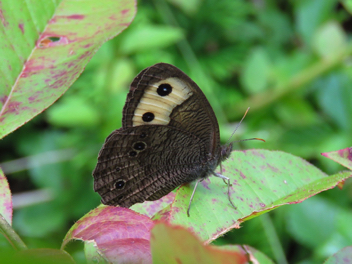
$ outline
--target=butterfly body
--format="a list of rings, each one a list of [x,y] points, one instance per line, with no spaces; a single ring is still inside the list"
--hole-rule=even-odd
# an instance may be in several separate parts
[[[122,128],[111,133],[106,140],[99,154],[97,166],[93,172],[94,180],[94,190],[100,194],[103,204],[114,205],[125,207],[148,200],[156,200],[167,194],[180,185],[204,178],[212,174],[221,161],[227,158],[230,154],[233,145],[220,147],[219,128],[215,115],[208,101],[200,89],[189,77],[176,67],[163,63],[159,63],[142,71],[132,82],[123,112]]]

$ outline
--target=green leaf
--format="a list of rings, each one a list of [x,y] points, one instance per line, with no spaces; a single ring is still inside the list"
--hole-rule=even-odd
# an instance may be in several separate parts
[[[131,209],[137,212],[147,216],[151,218],[160,211],[167,207],[168,206],[174,201],[175,197],[175,193],[171,192],[163,197],[156,201],[146,201],[143,203],[139,203],[132,206]]]
[[[319,119],[315,111],[315,110],[311,104],[296,97],[292,96],[293,97],[284,98],[286,99],[279,102],[275,105],[275,114],[281,121],[285,126],[294,128],[305,127],[318,123]]]
[[[338,211],[336,206],[323,199],[315,197],[313,197],[300,204],[294,205],[288,213],[287,218],[287,227],[290,234],[301,244],[309,247],[310,248],[314,248],[320,245],[326,241],[332,236],[336,229],[336,219]]]
[[[153,263],[157,264],[166,263],[182,263],[186,264],[197,263],[207,264],[228,263],[244,263],[248,261],[248,257],[247,252],[242,249],[236,250],[223,250],[218,247],[203,244],[197,237],[184,228],[173,226],[163,223],[156,223],[152,230],[151,239],[151,247]]]
[[[148,51],[151,49],[163,48],[174,44],[184,38],[183,31],[179,28],[167,26],[142,25],[126,33],[123,38],[119,47],[120,51],[126,54],[130,54],[139,52]]]
[[[267,88],[268,80],[268,76],[270,69],[270,62],[268,56],[265,51],[261,48],[257,48],[252,51],[250,55],[245,62],[243,71],[241,76],[241,80],[244,87],[248,93],[256,93],[264,90]]]
[[[319,105],[322,110],[340,127],[344,130],[348,131],[352,129],[352,124],[350,121],[352,118],[352,113],[349,109],[352,104],[352,96],[350,84],[352,80],[348,74],[334,73],[334,72],[330,74],[321,78],[314,83],[314,87],[318,90],[315,95],[317,99]],[[338,104],[335,102],[339,102]]]
[[[22,235],[33,237],[42,237],[51,233],[55,231],[65,223],[65,212],[58,209],[62,208],[53,202],[38,204],[23,208],[17,211],[14,217],[13,224],[14,228]],[[47,220],[50,219],[50,221]]]
[[[96,109],[91,106],[86,100],[80,96],[71,96],[66,98],[52,106],[48,112],[48,120],[53,124],[57,126],[68,127],[93,127],[99,125],[99,114]]]
[[[75,262],[71,256],[66,252],[62,250],[54,249],[48,249],[45,248],[41,249],[31,249],[19,251],[13,254],[8,252],[0,252],[0,256],[2,263],[20,264],[24,263],[29,264],[75,264]]]
[[[12,202],[11,193],[8,182],[1,168],[0,166],[0,213],[11,226],[12,220],[12,212],[13,214],[12,206]]]
[[[95,263],[104,264],[108,264],[108,262],[100,253],[100,252],[97,247],[97,243],[95,241],[91,240],[87,240],[84,244],[84,251],[87,261],[88,264],[97,264]]]
[[[294,3],[296,7],[295,18],[297,25],[298,32],[302,35],[304,41],[307,45],[311,44],[314,34],[320,25],[321,25],[330,18],[331,20],[331,15],[334,10],[336,4],[336,0],[327,0],[323,1],[319,0],[312,0],[310,1],[295,1]]]
[[[345,8],[349,13],[352,13],[352,0],[343,0],[341,1]]]
[[[352,253],[352,246],[347,246],[332,256],[327,259],[324,263],[325,264],[342,264],[349,263],[351,259]]]
[[[341,51],[347,48],[346,35],[342,28],[338,23],[334,21],[330,21],[322,26],[318,30],[314,36],[313,41],[313,47],[318,54],[322,57],[328,59],[338,55],[342,52]]]
[[[167,0],[171,3],[178,7],[185,13],[189,15],[193,15],[197,12],[199,8],[202,3],[202,0]]]
[[[136,210],[150,216],[157,210],[161,210],[155,215],[153,219],[161,219],[172,224],[181,225],[189,228],[204,241],[208,243],[234,228],[238,228],[241,223],[282,205],[298,203],[320,192],[331,188],[352,175],[348,173],[337,174],[329,177],[318,169],[304,160],[290,154],[277,151],[259,150],[248,150],[244,151],[234,151],[229,159],[223,163],[223,174],[229,177],[232,184],[230,191],[231,198],[237,208],[232,208],[229,202],[227,194],[227,187],[220,178],[209,177],[199,185],[194,197],[189,218],[186,213],[194,184],[182,186],[177,190],[174,201],[170,202],[172,196],[168,195],[161,200],[133,206]],[[139,219],[138,215],[131,214],[130,210],[118,207],[99,207],[83,218],[73,227],[66,237],[65,242],[68,238],[79,237],[71,234],[85,232],[91,240],[90,231],[81,228],[89,228],[85,219],[93,219],[92,228],[95,222],[104,223],[100,226],[107,230],[112,230],[109,226],[112,220],[116,218],[116,232],[124,234],[121,217],[128,215],[124,221],[128,222],[135,217]],[[109,232],[101,231],[96,238],[110,236]],[[127,239],[132,234],[126,234],[127,236],[122,235],[119,239]],[[142,235],[149,229],[145,225]],[[139,207],[146,206],[144,211]],[[113,255],[119,252],[110,251]],[[106,224],[106,219],[111,219]]]
[[[292,237],[301,244],[314,250],[316,255],[320,255],[321,258],[326,258],[341,248],[352,244],[352,232],[350,228],[350,224],[352,220],[352,213],[335,203],[329,201],[329,200],[316,196],[300,204],[294,205],[288,213],[287,218],[287,228]]]
[[[60,97],[77,78],[98,48],[107,40],[115,36],[127,27],[135,16],[135,1],[129,0],[107,0],[100,2],[95,0],[79,1],[71,0],[53,1],[46,3],[29,2],[25,5],[20,1],[7,0],[1,2],[2,25],[0,33],[0,56],[3,61],[0,66],[0,138],[14,130],[47,108]]]
[[[233,228],[238,228],[241,223],[252,218],[286,204],[293,204],[298,203],[320,192],[334,187],[352,174],[339,174],[329,177],[317,168],[299,157],[279,151],[257,150],[247,150],[245,151],[233,151],[229,159],[223,163],[223,175],[229,177],[232,184],[230,192],[231,199],[237,208],[232,208],[227,198],[227,187],[220,178],[210,177],[199,184],[192,203],[189,218],[186,213],[194,184],[186,185],[178,189],[175,199],[171,206],[159,213],[163,219],[169,221],[173,224],[188,226],[203,240],[208,242],[212,241],[223,234]],[[205,226],[199,223],[206,223]]]

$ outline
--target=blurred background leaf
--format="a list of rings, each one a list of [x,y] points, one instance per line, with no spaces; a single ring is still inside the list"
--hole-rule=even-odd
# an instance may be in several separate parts
[[[30,247],[59,247],[66,232],[75,221],[99,204],[100,198],[93,190],[93,180],[91,173],[95,166],[98,152],[106,137],[121,126],[122,110],[130,83],[135,75],[142,69],[158,62],[171,63],[180,68],[198,83],[206,94],[219,120],[222,140],[226,141],[247,107],[252,107],[246,118],[235,135],[235,139],[258,137],[266,139],[265,145],[254,141],[237,143],[236,148],[264,148],[284,151],[303,157],[328,174],[333,174],[343,169],[340,165],[321,156],[320,153],[341,149],[352,145],[352,124],[351,16],[347,8],[351,1],[323,0],[300,1],[190,0],[147,0],[138,2],[138,11],[134,22],[122,34],[106,43],[99,49],[77,81],[53,106],[27,124],[10,134],[0,142],[0,162],[15,196],[37,190],[46,190],[50,195],[42,195],[42,200],[25,207],[15,205],[13,220],[14,227]],[[345,246],[352,244],[351,229],[352,183],[349,179],[342,190],[334,189],[323,193],[298,205],[285,206],[247,222],[242,227],[217,240],[215,244],[244,243],[253,246],[279,263],[319,263]],[[21,170],[9,170],[9,163]]]

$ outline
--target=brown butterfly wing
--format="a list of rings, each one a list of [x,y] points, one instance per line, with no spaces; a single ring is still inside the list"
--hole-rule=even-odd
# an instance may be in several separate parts
[[[107,139],[99,155],[98,163],[93,173],[95,181],[94,188],[101,196],[103,204],[118,205],[125,207],[129,207],[134,204],[148,200],[156,200],[167,194],[181,184],[192,181],[199,177],[199,172],[203,170],[203,166],[205,146],[197,137],[183,131],[160,125],[155,125],[151,126],[141,126],[124,129],[122,128],[113,132]],[[189,148],[186,156],[184,152],[186,146]]]
[[[132,82],[123,111],[123,128],[131,127],[141,125],[148,125],[159,124],[174,127],[191,133],[198,136],[208,147],[208,152],[214,154],[219,150],[220,144],[219,128],[217,120],[212,108],[201,90],[196,83],[183,72],[175,66],[164,63],[158,63],[140,72],[136,78]],[[160,84],[169,84],[173,87],[174,97],[172,93],[167,96],[159,96],[155,91]],[[155,113],[156,118],[159,117],[159,120],[154,120],[151,122],[144,122],[139,114],[149,111]],[[165,105],[170,107],[165,112]],[[152,101],[160,105],[151,104]]]
[[[183,183],[189,182],[201,177],[205,177],[217,166],[220,155],[219,132],[218,124],[212,109],[204,95],[197,85],[184,73],[172,65],[160,63],[143,70],[132,82],[123,112],[123,127],[113,132],[106,140],[98,158],[98,163],[93,173],[95,181],[94,188],[101,196],[103,204],[116,205],[127,207],[139,202],[159,199]]]

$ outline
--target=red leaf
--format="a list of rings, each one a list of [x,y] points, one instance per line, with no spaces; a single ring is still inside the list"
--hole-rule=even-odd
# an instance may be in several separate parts
[[[133,263],[151,263],[150,242],[150,231],[153,225],[153,221],[149,218],[126,208],[107,206],[100,206],[90,212],[78,221],[70,230],[65,237],[62,247],[63,247],[72,239],[77,239],[85,241],[95,241],[99,251],[110,261],[114,262],[118,261],[127,260]]]

